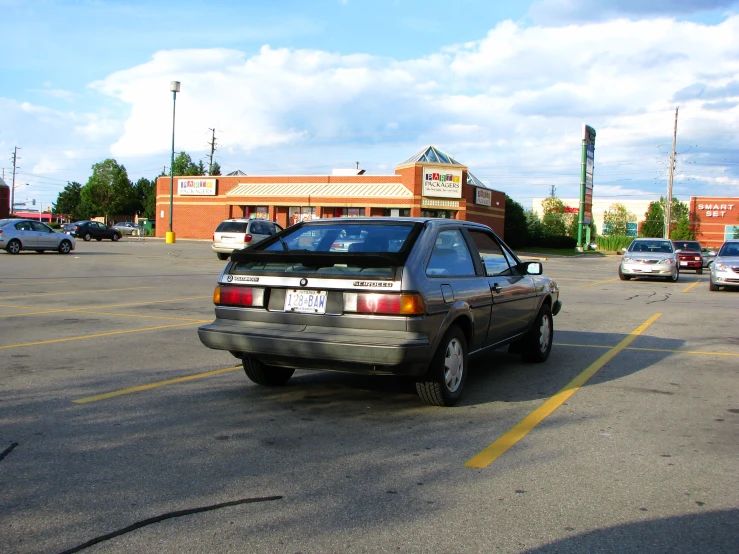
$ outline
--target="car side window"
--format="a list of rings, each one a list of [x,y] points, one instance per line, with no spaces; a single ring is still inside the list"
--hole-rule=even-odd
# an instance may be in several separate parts
[[[46,233],[52,232],[51,229],[42,223],[36,222],[32,222],[31,224],[33,228],[34,231]]]
[[[265,234],[263,227],[261,222],[253,221],[251,224],[249,233],[254,234],[259,234],[257,235]]]
[[[475,276],[475,269],[471,254],[462,234],[459,229],[441,231],[437,236],[432,252],[430,260],[425,273],[430,276]]]
[[[487,276],[512,275],[511,265],[502,248],[492,235],[482,231],[472,230],[468,230],[480,254],[481,260]]]
[[[15,225],[16,229],[20,231],[31,231],[31,227],[29,223],[27,222],[20,222]]]

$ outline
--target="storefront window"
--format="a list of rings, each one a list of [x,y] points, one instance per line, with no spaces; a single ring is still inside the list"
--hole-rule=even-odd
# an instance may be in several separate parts
[[[335,208],[335,217],[357,217],[364,216],[364,208]]]
[[[316,213],[316,207],[290,207],[288,211],[289,215],[288,221],[288,225],[293,225],[298,223],[301,221],[308,221],[317,218]]]
[[[389,208],[385,211],[387,216],[396,217],[410,217],[410,209],[403,209]]]
[[[262,219],[269,220],[269,211],[267,206],[246,206],[246,216],[251,219]]]
[[[456,219],[457,213],[456,211],[442,210],[422,210],[421,215],[423,217],[443,218],[450,219]]]

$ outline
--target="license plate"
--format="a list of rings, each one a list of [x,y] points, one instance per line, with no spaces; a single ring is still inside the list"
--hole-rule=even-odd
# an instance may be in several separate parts
[[[313,313],[324,314],[325,312],[327,297],[327,291],[301,290],[296,290],[287,290],[284,308],[284,311],[307,313]]]
[[[652,268],[642,268],[637,270],[638,271],[647,273],[651,273],[652,272]]]
[[[686,261],[681,261],[680,264],[682,266],[687,266],[688,264],[688,262]]]

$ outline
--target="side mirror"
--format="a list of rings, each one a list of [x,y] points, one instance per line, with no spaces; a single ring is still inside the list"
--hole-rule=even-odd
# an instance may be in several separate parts
[[[541,275],[543,272],[543,267],[541,262],[526,262],[525,267],[526,273],[530,275]]]
[[[622,247],[622,252],[626,252],[629,250],[625,247]]]

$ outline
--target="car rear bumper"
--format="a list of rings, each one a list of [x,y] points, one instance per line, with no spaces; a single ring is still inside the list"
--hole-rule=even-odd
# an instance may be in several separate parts
[[[402,331],[333,328],[270,323],[257,324],[241,321],[217,319],[213,322],[199,327],[198,334],[202,343],[210,348],[248,354],[268,365],[296,368],[349,371],[359,373],[420,375],[425,372],[432,355],[428,338],[422,334]]]
[[[236,243],[212,243],[212,250],[217,253],[231,254],[235,249],[244,247],[243,245],[239,245],[238,247]]]

